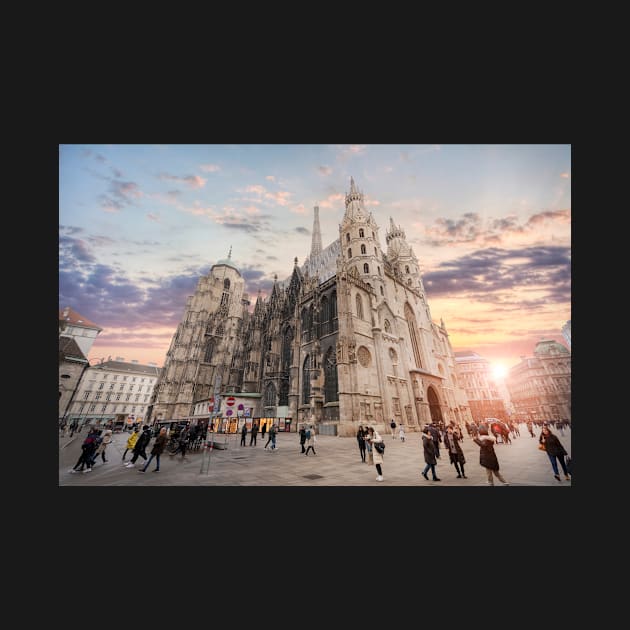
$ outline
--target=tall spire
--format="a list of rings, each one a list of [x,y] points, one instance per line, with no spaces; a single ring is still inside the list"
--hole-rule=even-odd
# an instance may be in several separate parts
[[[356,193],[359,191],[357,191],[353,177],[351,175],[351,187],[350,192],[352,193]]]
[[[321,232],[319,220],[319,207],[315,205],[314,210],[314,218],[312,239],[311,254],[310,252],[311,257],[321,254],[322,250],[322,245]]]

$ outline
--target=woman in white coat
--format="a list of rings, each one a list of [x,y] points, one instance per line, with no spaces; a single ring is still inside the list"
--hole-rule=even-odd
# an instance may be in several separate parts
[[[379,433],[373,428],[369,427],[368,441],[372,447],[373,460],[377,470],[378,475],[376,479],[378,481],[383,481],[382,469],[383,459],[383,454],[379,452],[377,444],[384,444],[383,439]]]

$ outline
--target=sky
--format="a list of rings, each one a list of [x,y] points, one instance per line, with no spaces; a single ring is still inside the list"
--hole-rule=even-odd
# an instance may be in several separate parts
[[[339,237],[339,225],[345,212],[344,200],[352,175],[379,227],[380,246],[386,252],[385,234],[391,217],[402,228],[419,261],[433,321],[444,320],[454,351],[473,350],[496,365],[508,368],[520,362],[520,356],[531,356],[538,341],[551,338],[565,345],[560,329],[571,316],[571,145],[182,145],[59,145],[59,309],[69,306],[102,328],[90,352],[89,359],[116,357],[162,366],[173,334],[184,312],[186,297],[193,294],[199,278],[232,249],[232,260],[244,278],[253,304],[259,291],[264,298],[270,292],[275,273],[281,281],[291,274],[296,256],[301,266],[312,247],[313,207],[318,204],[323,248]]]

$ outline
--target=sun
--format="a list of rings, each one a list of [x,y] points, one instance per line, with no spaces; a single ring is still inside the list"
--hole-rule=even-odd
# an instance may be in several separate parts
[[[506,377],[508,371],[507,369],[504,365],[500,364],[494,364],[492,368],[493,376],[497,379],[502,379]]]

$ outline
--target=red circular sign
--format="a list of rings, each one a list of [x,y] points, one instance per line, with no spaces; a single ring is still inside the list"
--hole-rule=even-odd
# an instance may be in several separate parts
[[[226,400],[226,405],[231,406],[233,406],[235,403],[235,398],[233,397],[228,397]]]

